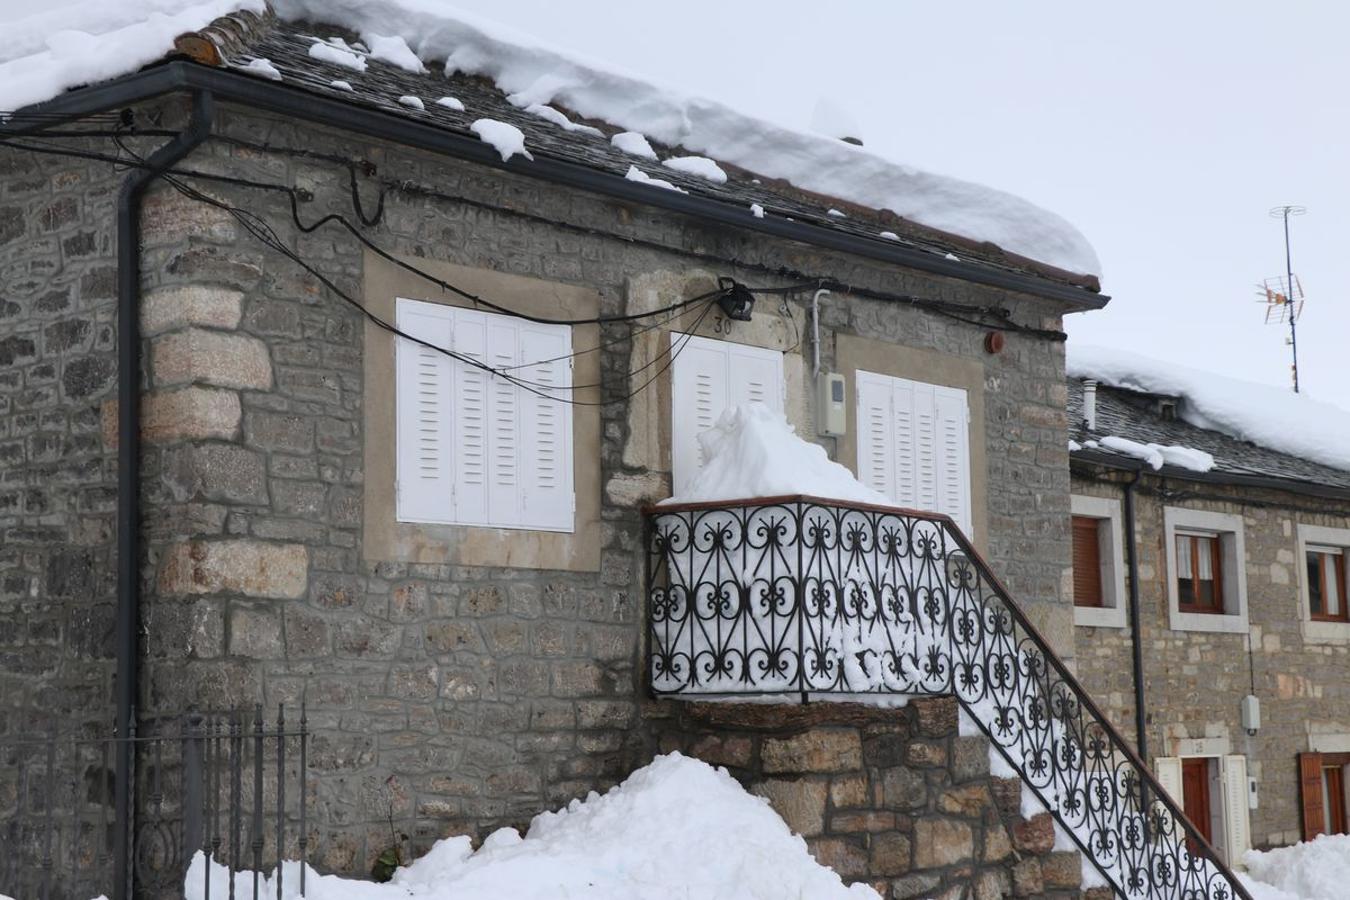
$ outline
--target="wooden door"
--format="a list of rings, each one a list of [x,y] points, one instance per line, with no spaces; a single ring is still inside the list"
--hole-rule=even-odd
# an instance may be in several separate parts
[[[1183,811],[1194,827],[1206,840],[1212,844],[1210,807],[1209,761],[1205,758],[1190,758],[1182,760]],[[1188,849],[1194,854],[1200,854],[1200,847],[1188,836],[1187,841]]]
[[[1331,834],[1347,834],[1347,814],[1345,796],[1344,769],[1338,766],[1323,768],[1323,775],[1325,779],[1327,832]]]

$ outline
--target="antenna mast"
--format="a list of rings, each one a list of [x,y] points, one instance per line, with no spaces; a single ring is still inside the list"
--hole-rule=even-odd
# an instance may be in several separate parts
[[[1271,217],[1282,219],[1283,225],[1286,262],[1285,276],[1266,279],[1260,287],[1259,293],[1264,296],[1267,306],[1266,319],[1267,325],[1273,321],[1282,324],[1287,315],[1290,333],[1287,342],[1291,346],[1292,360],[1291,370],[1293,389],[1296,393],[1300,390],[1298,370],[1296,322],[1302,310],[1304,294],[1300,281],[1293,274],[1292,265],[1289,218],[1307,213],[1306,207],[1295,205],[1281,205],[1268,210]]]

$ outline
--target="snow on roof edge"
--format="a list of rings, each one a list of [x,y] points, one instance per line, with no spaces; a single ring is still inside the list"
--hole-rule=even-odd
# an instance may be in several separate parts
[[[1192,425],[1221,432],[1282,453],[1350,472],[1350,410],[1283,388],[1236,379],[1119,349],[1071,342],[1067,345],[1066,372],[1070,377],[1094,379],[1116,388],[1183,397],[1179,415]]]

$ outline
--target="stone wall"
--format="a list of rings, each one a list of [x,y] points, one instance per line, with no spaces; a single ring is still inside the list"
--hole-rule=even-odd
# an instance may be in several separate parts
[[[111,721],[115,574],[115,453],[104,440],[100,406],[116,390],[114,212],[120,176],[104,163],[0,150],[0,623],[0,729],[47,728],[51,717],[66,725]]]
[[[1339,641],[1307,642],[1301,626],[1299,582],[1303,576],[1295,539],[1299,523],[1350,529],[1350,503],[1276,491],[1179,482],[1146,476],[1139,487],[1136,511],[1148,748],[1152,756],[1177,756],[1188,739],[1209,738],[1232,753],[1247,755],[1249,775],[1257,779],[1259,806],[1250,812],[1252,842],[1258,846],[1284,845],[1301,840],[1297,753],[1310,750],[1317,736],[1350,735],[1350,637]],[[1169,627],[1163,513],[1166,506],[1215,511],[1243,517],[1251,657],[1247,635],[1174,631]],[[1135,717],[1129,628],[1077,628],[1078,674],[1087,689],[1127,739],[1135,739]],[[1121,485],[1075,470],[1073,493],[1120,499]],[[1240,702],[1252,690],[1261,699],[1262,727],[1254,737],[1241,728]]]
[[[388,817],[409,834],[483,833],[618,780],[653,751],[642,720],[640,503],[664,495],[669,473],[634,461],[631,406],[615,402],[600,409],[598,456],[602,489],[595,570],[550,570],[382,559],[364,547],[366,322],[317,278],[259,243],[226,211],[184,198],[161,183],[147,195],[143,238],[145,581],[142,708],[147,715],[261,702],[310,705],[321,867],[362,872],[388,841]],[[15,342],[6,335],[5,414],[23,404],[2,440],[8,452],[38,457],[5,475],[5,592],[0,614],[42,618],[21,640],[43,642],[41,653],[6,653],[3,677],[33,699],[74,687],[108,695],[106,642],[89,647],[86,626],[54,613],[72,596],[97,595],[107,632],[115,567],[108,541],[113,453],[110,233],[114,175],[96,164],[36,163],[6,148],[0,198],[23,211],[22,232],[0,244],[7,270],[30,274],[4,283]],[[898,294],[1008,308],[1019,321],[1057,329],[1061,308],[1056,304],[681,218],[504,173],[222,107],[213,138],[182,165],[303,188],[306,223],[332,211],[352,216],[346,160],[368,160],[380,176],[413,185],[387,192],[382,220],[367,234],[393,253],[587,288],[608,315],[642,302],[634,293],[667,272],[673,302],[693,269],[764,285],[792,283],[784,268]],[[835,366],[835,335],[848,334],[957,358],[982,370],[988,533],[978,536],[995,570],[1067,657],[1073,640],[1066,594],[1068,484],[1062,344],[1011,333],[1001,355],[983,352],[984,330],[903,304],[836,294],[823,311],[825,364]],[[203,190],[266,218],[284,243],[360,302],[366,264],[357,240],[333,225],[306,234],[292,224],[287,198],[275,192],[204,182]],[[41,447],[22,431],[44,421],[37,405],[77,434],[89,466],[66,500],[41,508],[24,492],[48,483]],[[626,325],[606,325],[599,368],[611,394],[622,394],[636,361]],[[756,316],[801,324],[808,295],[763,301]],[[72,315],[95,297],[87,331],[66,322],[66,292]],[[799,370],[811,348],[799,329],[788,356]],[[182,122],[184,107],[176,100],[162,109],[165,123]],[[265,151],[227,138],[305,150],[305,154]],[[25,660],[70,659],[66,673]],[[369,201],[381,187],[363,174],[361,190]],[[87,553],[85,569],[52,559]]]
[[[886,900],[912,898],[991,900],[1010,896],[1067,898],[1080,896],[1081,864],[1077,850],[1055,850],[1055,830],[1049,812],[1026,819],[1021,816],[1021,781],[990,776],[988,740],[982,736],[958,736],[956,702],[950,698],[923,698],[897,710],[828,702],[803,707],[661,701],[646,708],[662,752],[678,751],[726,768],[753,793],[766,798],[793,830],[804,837],[813,855],[848,880],[870,883]]]

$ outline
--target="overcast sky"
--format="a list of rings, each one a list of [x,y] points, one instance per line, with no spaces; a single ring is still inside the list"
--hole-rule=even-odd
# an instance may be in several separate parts
[[[684,0],[678,4],[622,4],[597,0],[454,0],[456,5],[648,77],[786,124],[805,127],[822,95],[842,105],[859,121],[867,146],[894,159],[1015,192],[1066,217],[1088,235],[1103,262],[1107,310],[1069,317],[1071,340],[1120,346],[1251,380],[1289,384],[1287,330],[1263,325],[1256,284],[1285,270],[1281,226],[1266,211],[1279,203],[1303,204],[1309,213],[1293,220],[1294,266],[1309,295],[1298,335],[1303,390],[1350,408],[1350,254],[1343,245],[1350,229],[1350,8],[1330,3],[937,3]]]

